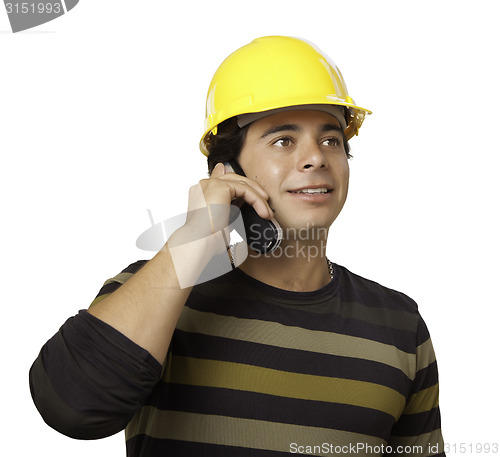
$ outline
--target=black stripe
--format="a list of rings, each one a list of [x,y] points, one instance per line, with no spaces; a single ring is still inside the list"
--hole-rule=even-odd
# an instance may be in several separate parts
[[[140,260],[131,264],[123,270],[122,269],[122,273],[130,273],[134,274],[142,268],[148,261],[146,260]]]
[[[340,281],[343,301],[356,301],[367,305],[405,311],[411,314],[416,314],[418,309],[416,302],[405,294],[381,285],[371,280],[362,277],[351,272],[343,266],[335,265],[336,272],[340,274]]]
[[[166,439],[158,439],[143,435],[138,435],[126,441],[127,457],[203,457],[207,456],[214,457],[290,457],[290,453],[240,447],[183,441]]]
[[[373,409],[349,405],[308,400],[296,399],[252,392],[202,386],[191,386],[161,382],[155,389],[152,396],[147,400],[146,405],[150,405],[163,410],[172,410],[204,414],[260,420],[280,423],[319,427],[337,430],[342,430],[374,436],[380,436],[381,431],[390,431],[395,419],[389,414]],[[387,435],[380,438],[387,439]]]
[[[252,295],[244,296],[240,293],[231,297],[208,297],[200,296],[193,291],[187,301],[186,306],[192,309],[214,313],[226,316],[232,316],[247,319],[256,319],[278,323],[288,326],[295,326],[311,330],[330,332],[364,338],[392,345],[408,353],[415,353],[415,332],[391,328],[389,324],[385,326],[372,324],[353,318],[343,317],[344,311],[340,312],[339,308],[347,306],[333,299],[318,305],[326,309],[322,312],[310,312],[308,307],[278,308],[269,301],[253,301]]]
[[[333,296],[337,296],[344,302],[356,302],[376,308],[386,308],[390,310],[397,310],[416,316],[418,308],[416,303],[411,298],[400,292],[390,289],[370,280],[363,278],[352,273],[344,267],[334,264],[335,274],[333,281],[322,288],[311,292],[295,292],[278,289],[263,283],[245,274],[241,270],[237,269],[208,283],[204,283],[197,286],[192,290],[208,297],[217,296],[221,286],[225,288],[231,296],[254,296],[258,299],[272,300],[282,304],[286,304],[302,308],[318,303]]]
[[[368,306],[365,304],[352,301],[343,301],[337,296],[331,296],[328,300],[318,303],[313,306],[310,305],[303,307],[303,311],[325,315],[326,314],[335,314],[341,317],[355,319],[376,325],[389,326],[395,329],[406,330],[414,333],[417,326],[416,314],[403,311],[390,309],[382,306],[378,307]]]
[[[113,282],[105,285],[101,288],[99,292],[96,296],[95,298],[97,298],[100,296],[111,293],[118,289],[122,284],[117,282]]]
[[[241,363],[290,372],[363,381],[375,383],[389,387],[397,391],[406,397],[409,392],[411,382],[401,370],[379,362],[332,355],[294,349],[289,349],[257,343],[228,339],[226,338],[186,332],[177,329],[174,333],[171,346],[173,355]]]
[[[416,376],[413,382],[411,387],[410,394],[415,393],[419,391],[433,386],[438,383],[438,372],[437,365],[436,361],[425,368],[417,372]]]
[[[418,327],[417,331],[416,344],[417,347],[424,343],[425,342],[430,338],[430,335],[427,327],[423,319],[419,319]]]
[[[421,434],[429,433],[436,429],[440,429],[440,413],[439,408],[436,407],[429,411],[410,415],[402,415],[392,430],[392,436],[413,436]]]

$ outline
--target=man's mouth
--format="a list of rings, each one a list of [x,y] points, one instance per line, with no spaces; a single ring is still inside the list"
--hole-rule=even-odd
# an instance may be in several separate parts
[[[320,187],[318,188],[306,188],[292,191],[288,191],[291,193],[295,193],[312,194],[325,194],[331,192],[332,190],[325,187]]]

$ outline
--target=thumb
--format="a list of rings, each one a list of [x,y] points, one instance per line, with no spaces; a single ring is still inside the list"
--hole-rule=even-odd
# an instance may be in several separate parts
[[[212,171],[211,176],[212,177],[217,177],[221,176],[225,174],[225,167],[223,163],[219,161]]]

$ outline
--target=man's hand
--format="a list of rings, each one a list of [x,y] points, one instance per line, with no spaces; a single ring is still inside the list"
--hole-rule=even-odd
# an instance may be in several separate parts
[[[228,223],[229,209],[227,205],[230,205],[233,200],[240,199],[252,206],[261,217],[267,219],[273,218],[273,213],[267,201],[269,196],[265,190],[256,182],[246,177],[238,175],[234,173],[226,173],[225,168],[223,163],[218,163],[215,167],[210,177],[202,180],[196,185],[190,188],[188,208],[188,217],[186,223],[189,227],[193,222],[192,218],[200,208],[207,208],[210,227],[207,227],[208,234],[224,229]],[[227,207],[225,212],[220,209]],[[201,221],[196,220],[197,224]]]

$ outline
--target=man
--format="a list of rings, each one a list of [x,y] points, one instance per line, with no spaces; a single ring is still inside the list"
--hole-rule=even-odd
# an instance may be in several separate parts
[[[357,132],[368,111],[353,104],[338,69],[316,48],[303,40],[286,37],[267,37],[256,40],[232,54],[216,72],[208,93],[206,129],[199,146],[207,156],[211,176],[191,188],[187,223],[177,230],[153,259],[134,263],[104,285],[89,309],[68,320],[42,350],[29,375],[34,402],[48,424],[70,437],[93,439],[111,435],[126,427],[127,455],[276,456],[294,454],[444,456],[440,426],[437,368],[429,334],[414,302],[405,295],[358,276],[325,258],[327,231],[340,212],[347,197],[349,174],[347,141]],[[239,267],[203,283],[199,280],[217,256],[226,256],[229,211],[216,211],[236,201],[250,205],[262,219],[278,221],[284,236],[274,252],[260,254],[249,248],[237,262],[237,252],[228,252],[230,260]],[[239,174],[230,171],[222,162],[230,162],[242,168]]]

